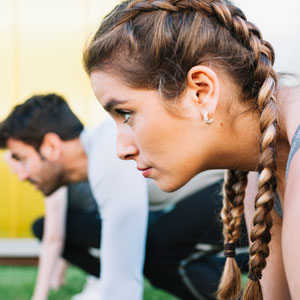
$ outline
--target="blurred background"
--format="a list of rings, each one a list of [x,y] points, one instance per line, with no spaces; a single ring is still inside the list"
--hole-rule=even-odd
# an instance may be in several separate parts
[[[41,93],[56,92],[66,97],[74,111],[88,127],[94,126],[103,120],[106,116],[93,96],[88,78],[83,69],[81,61],[83,48],[87,40],[96,29],[103,16],[115,6],[119,1],[113,0],[0,0],[0,121],[4,118],[15,104],[20,103],[34,94]],[[237,0],[236,3],[243,8],[248,18],[261,28],[264,38],[274,44],[277,55],[275,68],[279,71],[286,71],[296,74],[300,74],[300,37],[299,33],[300,25],[300,0],[287,0],[283,2],[278,0]],[[20,183],[16,177],[10,173],[2,159],[3,152],[0,153],[0,256],[8,253],[17,255],[27,251],[25,246],[17,248],[11,242],[26,242],[28,246],[28,253],[32,253],[31,240],[32,235],[30,229],[32,221],[43,213],[44,208],[41,194],[33,189],[28,183]]]
[[[105,118],[105,113],[101,110],[100,106],[93,96],[88,78],[83,69],[81,61],[83,49],[87,39],[96,29],[103,16],[115,6],[118,1],[88,0],[0,0],[0,36],[1,40],[0,51],[0,121],[4,118],[15,104],[22,102],[33,94],[55,92],[65,96],[74,111],[87,126],[94,126]],[[32,236],[30,228],[33,220],[38,216],[42,215],[44,208],[41,194],[33,189],[29,183],[20,183],[18,179],[10,173],[2,159],[3,152],[0,153],[0,238],[27,238]]]

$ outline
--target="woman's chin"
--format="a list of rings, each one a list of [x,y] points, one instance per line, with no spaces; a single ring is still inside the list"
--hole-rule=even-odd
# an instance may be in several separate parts
[[[167,192],[173,192],[181,188],[187,182],[182,183],[173,181],[161,180],[156,180],[155,181],[157,185],[162,191]]]

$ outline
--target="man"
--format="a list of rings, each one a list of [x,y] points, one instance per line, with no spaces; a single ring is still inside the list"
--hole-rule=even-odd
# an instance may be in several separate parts
[[[111,122],[107,122],[93,133],[94,140],[91,140],[88,132],[83,131],[83,125],[61,97],[52,94],[44,96],[35,96],[22,105],[16,107],[7,119],[1,123],[1,147],[6,147],[10,149],[13,158],[20,162],[22,166],[21,179],[29,181],[47,197],[59,188],[68,183],[89,180],[93,195],[101,207],[102,226],[101,253],[102,260],[101,269],[101,288],[99,292],[99,299],[138,299],[142,297],[142,285],[143,281],[142,272],[147,214],[147,202],[145,181],[135,168],[134,164],[122,163],[114,153],[115,145],[115,128]],[[34,295],[33,299],[43,299],[44,295]],[[114,287],[117,281],[119,288]],[[116,238],[116,229],[118,234]]]
[[[101,222],[101,275],[99,292],[94,299],[131,300],[142,299],[143,285],[143,268],[148,210],[148,201],[146,180],[137,172],[135,165],[131,162],[119,160],[115,152],[116,132],[113,122],[109,121],[92,131],[83,130],[83,125],[73,113],[63,98],[54,94],[31,97],[23,104],[16,107],[12,112],[0,125],[0,147],[9,149],[13,158],[19,162],[19,177],[30,182],[48,196],[64,185],[85,180],[89,181],[92,193],[100,208]],[[220,183],[223,172],[214,171],[199,175],[178,192],[168,194],[160,192],[149,180],[148,185],[149,200],[151,209],[148,228],[147,251],[144,270],[145,274],[153,284],[170,292],[183,299],[214,299],[214,293],[225,261],[213,254],[220,250],[221,232],[215,221],[220,199],[213,200]],[[35,295],[32,299],[46,299],[45,295]],[[196,250],[200,243],[201,250]],[[80,260],[75,263],[80,265]]]

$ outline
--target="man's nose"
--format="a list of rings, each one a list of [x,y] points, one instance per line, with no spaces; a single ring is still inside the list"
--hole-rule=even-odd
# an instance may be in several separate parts
[[[19,179],[22,181],[24,181],[28,179],[29,179],[29,173],[23,168],[18,168],[17,172],[16,170]]]
[[[130,134],[126,134],[125,132],[118,132],[117,141],[117,154],[120,159],[125,160],[134,160],[136,156],[138,153],[138,149],[133,140]]]

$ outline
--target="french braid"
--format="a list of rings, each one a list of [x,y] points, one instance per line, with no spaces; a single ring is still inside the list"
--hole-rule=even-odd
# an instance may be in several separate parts
[[[214,67],[225,69],[238,88],[241,101],[252,108],[260,111],[260,127],[261,135],[260,146],[261,154],[258,166],[259,176],[258,193],[255,200],[255,212],[251,234],[249,279],[243,296],[244,300],[262,300],[262,294],[259,280],[269,254],[268,244],[271,238],[270,231],[272,224],[270,213],[273,206],[273,199],[276,188],[276,156],[275,149],[277,108],[274,93],[277,86],[277,77],[272,67],[274,60],[274,53],[270,44],[263,40],[258,28],[248,21],[240,9],[222,0],[132,0],[123,2],[106,17],[84,54],[84,64],[89,75],[94,69],[109,67],[109,71],[116,70],[131,87],[159,90],[165,99],[173,99],[182,94],[186,86],[187,72],[194,66],[198,64],[212,63]],[[225,246],[229,244],[232,249],[240,234],[239,229],[247,180],[247,172],[229,170],[224,185],[224,197],[222,215],[224,226],[224,234]],[[234,299],[240,295],[240,274],[232,254],[227,259],[218,294],[219,299]]]
[[[270,213],[274,204],[274,194],[276,190],[276,156],[275,149],[276,127],[276,106],[274,94],[277,79],[270,66],[266,64],[269,68],[269,75],[260,90],[258,98],[258,102],[261,113],[260,122],[260,129],[262,134],[261,139],[261,156],[258,168],[260,174],[258,182],[258,193],[255,200],[255,213],[253,221],[253,227],[250,235],[250,239],[252,243],[250,247],[250,263],[249,278],[245,290],[243,300],[263,299],[260,282],[262,271],[266,265],[266,259],[269,255],[269,249],[268,244],[271,239],[270,230],[272,226],[272,219]]]

